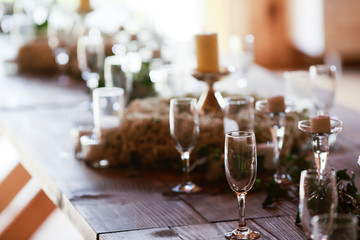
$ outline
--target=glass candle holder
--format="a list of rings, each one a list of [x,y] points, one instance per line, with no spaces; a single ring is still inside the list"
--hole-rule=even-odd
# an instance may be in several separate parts
[[[268,103],[266,99],[264,100],[260,100],[256,102],[255,106],[257,111],[262,113],[266,115],[270,118],[270,128],[272,139],[274,146],[274,162],[276,166],[276,172],[274,175],[274,179],[277,183],[281,184],[285,184],[290,183],[290,177],[285,171],[284,160],[280,157],[283,145],[284,138],[285,132],[286,113],[290,112],[293,108],[293,104],[286,101],[284,111],[276,112],[271,112],[268,107]]]
[[[108,167],[112,165],[110,161],[106,159],[105,154],[106,141],[107,137],[118,129],[121,123],[123,116],[125,107],[124,106],[124,91],[122,88],[112,87],[107,87],[103,88],[98,88],[93,91],[93,104],[94,126],[94,135],[88,136],[83,136],[81,139],[81,144],[84,151],[84,160],[91,166],[96,168],[99,167]]]
[[[105,58],[104,65],[104,70],[105,86],[108,87],[118,87],[124,89],[124,93],[125,103],[126,105],[128,103],[130,94],[132,90],[132,73],[128,68],[126,65],[126,60],[124,56],[119,56],[113,55],[115,56],[109,56]]]
[[[311,223],[313,227],[313,239],[318,240],[323,240],[327,239],[330,240],[345,239],[350,240],[354,240],[358,239],[357,224],[358,220],[356,216],[351,214],[337,214],[334,216],[327,214],[322,214],[314,216],[311,220]]]
[[[326,133],[318,133],[313,131],[311,124],[311,120],[307,120],[299,121],[298,124],[298,128],[302,131],[306,133],[311,134],[312,138],[312,145],[315,163],[318,171],[319,175],[323,174],[325,171],[326,166],[329,152],[330,149],[329,144],[329,137],[333,134],[341,133],[343,125],[341,121],[336,119],[331,118],[330,121],[330,132]]]

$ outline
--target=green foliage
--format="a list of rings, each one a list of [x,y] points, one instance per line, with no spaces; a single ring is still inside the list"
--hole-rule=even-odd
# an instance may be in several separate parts
[[[353,172],[352,172],[350,177],[347,173],[347,169],[343,169],[336,172],[337,183],[338,195],[338,212],[343,213],[351,213],[355,215],[359,218],[360,218],[360,195],[356,193],[358,190],[356,186],[355,185],[355,176]]]

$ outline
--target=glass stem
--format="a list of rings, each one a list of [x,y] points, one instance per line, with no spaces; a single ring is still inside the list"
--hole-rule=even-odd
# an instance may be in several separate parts
[[[184,174],[183,181],[185,183],[189,182],[190,178],[189,179],[190,165],[190,151],[182,151],[181,153],[182,165],[183,163],[182,169]]]
[[[276,173],[279,177],[284,174],[283,173],[283,167],[284,167],[280,157],[282,149],[284,139],[285,131],[285,114],[283,113],[278,113],[280,114],[273,115],[271,119],[272,122],[271,127],[271,132],[272,140],[274,144],[274,161],[277,167]]]
[[[319,135],[315,134],[317,135],[313,135],[312,144],[315,161],[319,176],[321,176],[324,172],[326,167],[329,151],[329,145],[328,141],[329,137],[328,134]]]
[[[245,218],[245,202],[246,192],[244,193],[238,193],[237,195],[239,210],[239,215],[238,230],[242,232],[245,231],[247,231],[248,227],[247,229]]]

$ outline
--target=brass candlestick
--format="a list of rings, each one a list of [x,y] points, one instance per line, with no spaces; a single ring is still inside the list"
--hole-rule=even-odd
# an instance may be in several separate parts
[[[220,92],[214,90],[213,86],[215,82],[226,76],[230,73],[227,69],[223,69],[218,72],[200,72],[196,70],[192,71],[192,76],[198,80],[203,81],[207,83],[207,88],[205,88],[201,94],[198,102],[199,112],[201,114],[213,113],[217,113],[222,112],[222,107],[224,104],[224,100]]]

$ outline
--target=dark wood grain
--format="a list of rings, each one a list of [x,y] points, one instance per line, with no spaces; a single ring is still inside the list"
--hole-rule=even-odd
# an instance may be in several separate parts
[[[273,239],[307,239],[303,231],[299,227],[295,226],[295,216],[285,216],[283,217],[265,218],[253,220],[255,222],[263,228],[266,229],[274,236]]]
[[[123,240],[132,239],[136,239],[140,240],[151,239],[173,240],[178,240],[183,239],[178,236],[179,235],[169,228],[156,228],[154,229],[150,229],[131,231],[112,233],[105,234],[101,234],[99,238],[101,240],[120,240],[125,239]]]
[[[238,206],[237,199],[235,194],[230,193],[228,194],[208,195],[204,194],[184,196],[181,197],[210,222],[235,220],[238,219]],[[275,216],[280,216],[293,215],[297,213],[296,206],[292,203],[285,200],[280,202],[276,207],[266,209],[262,208],[262,203],[267,195],[263,192],[256,192],[250,191],[246,197],[246,217],[250,219]]]

